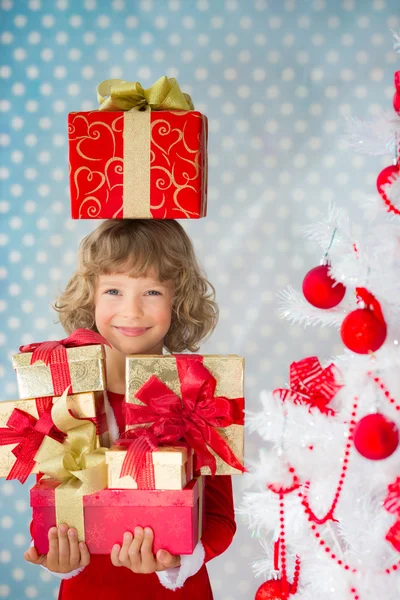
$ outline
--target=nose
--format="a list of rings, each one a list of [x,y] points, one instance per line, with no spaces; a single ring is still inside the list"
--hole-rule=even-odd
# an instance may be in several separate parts
[[[121,316],[127,320],[132,320],[132,321],[141,319],[143,317],[144,313],[142,305],[140,298],[127,298],[122,308],[122,312]]]

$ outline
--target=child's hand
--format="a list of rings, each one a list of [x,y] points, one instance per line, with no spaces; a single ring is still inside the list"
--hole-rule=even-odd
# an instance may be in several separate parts
[[[34,564],[39,564],[56,573],[68,573],[75,570],[80,567],[87,566],[90,561],[90,555],[86,545],[83,541],[78,544],[77,532],[72,527],[70,530],[66,524],[62,524],[58,528],[54,527],[50,528],[48,533],[49,543],[49,549],[48,554],[39,555],[35,547],[30,547],[24,554],[25,560]]]
[[[153,553],[152,548],[154,536],[152,529],[147,527],[144,529],[136,526],[134,538],[130,532],[125,533],[122,547],[117,544],[113,546],[111,554],[111,560],[114,566],[124,566],[136,573],[148,574],[158,571],[162,571],[172,567],[180,566],[180,556],[175,556],[164,550],[158,550],[156,557]]]

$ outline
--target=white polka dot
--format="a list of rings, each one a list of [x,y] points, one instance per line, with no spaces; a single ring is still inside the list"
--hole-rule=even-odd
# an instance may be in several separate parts
[[[220,29],[223,27],[224,21],[223,17],[219,16],[213,16],[210,21],[212,29]]]
[[[238,41],[238,37],[235,34],[231,33],[225,37],[225,41],[226,45],[230,46],[234,46],[236,45]]]
[[[97,24],[100,28],[104,29],[110,26],[110,20],[109,16],[105,15],[100,15],[97,19]]]
[[[278,51],[274,50],[273,51],[269,51],[267,55],[267,59],[270,63],[275,64],[279,62],[280,60],[280,54]]]
[[[254,38],[254,41],[257,46],[265,46],[267,42],[267,39],[265,35],[263,34],[257,33]]]
[[[368,91],[366,87],[364,86],[356,86],[354,90],[354,93],[357,98],[366,98],[368,94]],[[394,93],[392,92],[391,92],[392,94]]]
[[[270,99],[272,99],[276,98],[280,95],[280,91],[278,86],[276,85],[270,85],[266,90],[266,97]]]
[[[20,261],[21,259],[21,254],[19,251],[15,250],[14,250],[9,253],[9,261],[12,263],[16,263]]]
[[[0,562],[3,563],[9,563],[11,560],[11,555],[10,551],[6,550],[2,550],[0,553]]]
[[[126,20],[126,25],[128,29],[135,29],[138,25],[138,18],[135,16],[128,16]]]
[[[25,596],[28,598],[36,598],[38,595],[38,591],[36,587],[32,585],[31,585],[25,588]]]
[[[0,584],[0,597],[3,598],[9,597],[10,591],[10,589],[8,585],[4,584]]]
[[[304,16],[300,16],[297,21],[297,24],[300,29],[306,29],[310,27],[310,18],[306,15],[302,15]]]
[[[17,581],[20,581],[24,579],[25,575],[23,569],[19,568],[15,568],[12,572],[12,578]],[[1,598],[1,594],[0,596]]]
[[[244,63],[248,63],[251,59],[252,57],[250,52],[248,51],[250,50],[241,50],[238,56],[239,62]]]
[[[69,21],[71,27],[76,28],[80,27],[82,24],[82,19],[81,15],[75,14],[70,16]]]
[[[24,500],[17,500],[15,504],[15,505],[17,512],[21,512],[19,513],[26,512],[28,509],[28,503]]]
[[[3,44],[10,44],[13,40],[13,34],[10,32],[6,32],[8,31],[1,33],[1,40]]]
[[[73,48],[68,51],[68,58],[73,61],[79,61],[81,58],[81,51],[77,48]]]
[[[20,533],[19,533],[14,536],[13,541],[14,545],[20,547],[24,546],[29,543],[26,536]]]
[[[296,55],[296,60],[299,64],[304,65],[308,63],[309,61],[309,53],[305,51],[299,51]]]

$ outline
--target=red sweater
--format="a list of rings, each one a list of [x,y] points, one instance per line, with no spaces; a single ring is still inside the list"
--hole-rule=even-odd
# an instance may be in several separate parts
[[[207,571],[205,565],[194,575],[188,578],[182,587],[174,591],[165,588],[160,582],[156,574],[137,574],[124,567],[113,567],[109,556],[101,555],[92,555],[90,564],[78,575],[70,579],[63,580],[60,589],[59,600],[127,600],[214,600]],[[227,476],[206,477],[205,496],[205,527],[201,541],[205,550],[205,562],[223,553],[231,543],[236,529],[233,501],[231,477]],[[109,392],[108,396],[121,432],[125,427],[122,408],[124,396],[119,394],[115,394]]]

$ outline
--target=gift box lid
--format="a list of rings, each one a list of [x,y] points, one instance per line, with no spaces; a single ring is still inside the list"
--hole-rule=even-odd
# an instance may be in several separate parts
[[[160,447],[152,452],[152,459],[153,465],[169,465],[182,466],[188,461],[187,451],[187,447]],[[105,455],[107,464],[112,464],[116,463],[122,465],[126,455],[126,448],[115,445],[106,451]]]
[[[96,345],[89,345],[76,347],[66,348],[68,362],[96,360],[100,360],[104,359],[104,347],[101,345],[94,344]],[[12,364],[14,369],[18,369],[28,367],[32,367],[41,365],[47,367],[42,361],[38,361],[31,365],[30,362],[32,353],[26,353],[19,353],[12,356]]]
[[[183,490],[157,490],[105,489],[100,491],[83,497],[83,501],[84,507],[119,506],[166,506],[193,507],[199,498],[199,484],[197,479],[192,479]],[[55,490],[61,483],[52,479],[42,479],[30,490],[30,503],[31,507],[55,507]]]
[[[188,461],[187,451],[186,447],[161,447],[152,453],[152,459],[153,465],[169,465],[182,466]]]

